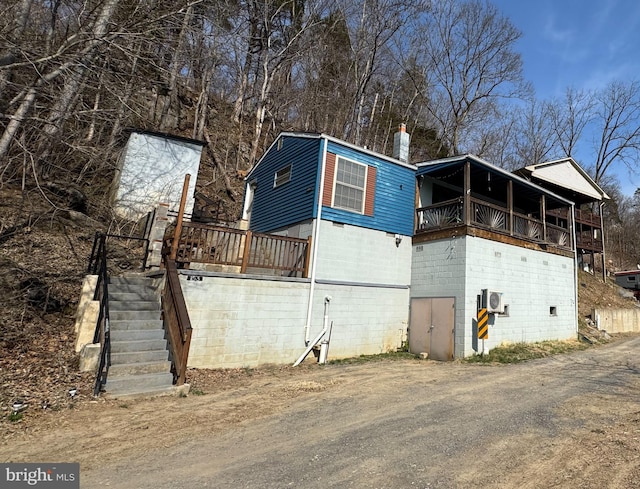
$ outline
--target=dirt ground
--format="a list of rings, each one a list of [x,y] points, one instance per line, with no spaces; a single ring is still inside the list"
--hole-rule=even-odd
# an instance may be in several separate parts
[[[169,397],[141,400],[92,400],[83,394],[64,410],[42,412],[11,425],[1,425],[0,461],[80,461],[82,487],[368,487],[625,488],[640,487],[640,337],[631,336],[585,351],[515,365],[491,366],[412,360],[368,362],[364,364],[290,367],[210,372],[191,371],[193,389],[188,397]]]

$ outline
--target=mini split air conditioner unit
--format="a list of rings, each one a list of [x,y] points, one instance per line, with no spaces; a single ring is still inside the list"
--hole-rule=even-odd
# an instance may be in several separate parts
[[[486,306],[489,313],[496,313],[503,314],[505,309],[503,298],[503,293],[494,290],[486,289]]]

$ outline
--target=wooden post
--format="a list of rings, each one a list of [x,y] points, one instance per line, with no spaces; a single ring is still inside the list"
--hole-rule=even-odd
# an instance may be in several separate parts
[[[469,161],[467,160],[464,167],[464,204],[464,224],[468,226],[471,221],[471,182],[471,166]]]
[[[303,278],[307,278],[308,276],[311,258],[312,240],[312,236],[307,237],[307,246],[304,266],[303,277]]]
[[[249,229],[245,236],[245,244],[243,254],[241,269],[241,273],[246,273],[247,268],[250,256],[251,249],[252,233]]]
[[[509,211],[509,231],[511,236],[513,236],[513,181],[509,179],[507,187],[507,204]]]
[[[188,360],[188,356],[190,347],[192,333],[192,329],[190,327],[186,332],[182,349],[182,355],[180,369],[180,373],[177,380],[176,385],[183,385],[186,380],[186,373]]]
[[[182,228],[183,220],[183,216],[185,208],[190,178],[190,174],[186,174],[185,176],[182,193],[178,214],[175,232],[170,257],[171,260],[175,260],[177,255],[177,251],[180,239]]]
[[[544,194],[542,194],[540,200],[540,213],[542,222],[543,230],[543,235],[542,237],[544,242],[548,241],[547,240],[547,236],[546,215],[546,199]]]

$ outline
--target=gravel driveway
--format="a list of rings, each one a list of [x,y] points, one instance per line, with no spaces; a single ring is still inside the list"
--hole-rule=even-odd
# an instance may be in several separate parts
[[[82,487],[145,488],[328,488],[466,488],[470,487],[511,488],[640,488],[640,337],[628,337],[598,348],[515,365],[493,366],[425,361],[386,361],[352,365],[335,365],[261,374],[207,395],[88,405],[60,416],[58,422],[28,434],[15,435],[0,451],[0,458],[18,461],[80,461]]]

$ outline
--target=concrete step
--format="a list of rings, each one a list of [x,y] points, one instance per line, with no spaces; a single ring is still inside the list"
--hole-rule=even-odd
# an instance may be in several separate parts
[[[137,321],[156,320],[160,319],[160,310],[149,310],[133,311],[129,310],[127,311],[117,310],[109,311],[109,315],[110,321]]]
[[[111,331],[149,330],[157,330],[155,329],[163,330],[163,321],[157,317],[153,319],[131,320],[116,320],[111,317],[110,324]]]
[[[112,311],[160,311],[160,305],[159,301],[155,300],[151,301],[115,301],[110,298],[109,302],[110,316]]]
[[[111,352],[111,360],[112,366],[114,365],[160,361],[167,361],[169,357],[169,352],[165,349],[161,350],[134,351],[120,352]]]
[[[154,362],[142,362],[138,363],[113,365],[109,368],[108,377],[110,379],[117,377],[125,377],[133,375],[137,375],[155,373],[166,373],[171,371],[171,361],[156,361]]]
[[[143,389],[172,387],[173,383],[173,374],[169,372],[163,373],[151,373],[138,375],[120,376],[113,377],[109,374],[105,388],[106,392],[110,393],[114,393],[138,390]]]
[[[165,333],[163,329],[145,329],[135,330],[132,329],[128,330],[111,330],[111,342],[118,341],[118,342],[125,341],[148,340],[161,340],[165,338]]]
[[[176,395],[180,391],[174,385],[166,387],[162,387],[140,388],[124,389],[114,392],[107,391],[108,397],[121,400],[128,399],[149,398],[163,396]]]
[[[154,290],[150,289],[145,289],[140,291],[132,292],[114,292],[109,288],[109,301],[154,301],[159,302],[159,296],[157,296]]]
[[[110,296],[113,293],[128,293],[137,294],[154,295],[157,293],[157,289],[154,286],[150,285],[122,284],[109,284],[108,288]]]
[[[111,346],[111,353],[138,352],[142,352],[158,350],[166,350],[167,343],[164,338],[160,339],[124,341],[117,340],[116,342],[112,337]]]
[[[125,277],[109,277],[109,284],[120,285],[148,286],[153,286],[155,280],[150,278],[141,276],[129,276]]]

